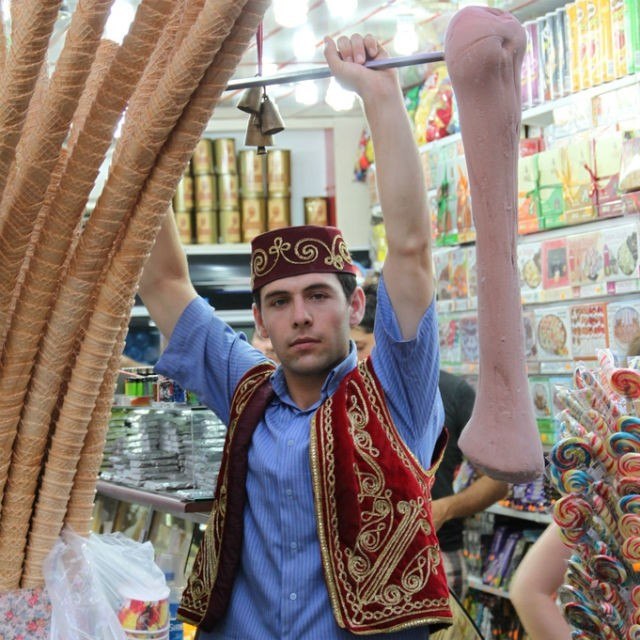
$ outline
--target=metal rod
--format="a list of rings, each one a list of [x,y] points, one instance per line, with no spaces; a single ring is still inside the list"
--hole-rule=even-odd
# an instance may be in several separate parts
[[[320,68],[304,70],[264,77],[258,76],[232,81],[227,85],[226,90],[236,90],[280,84],[285,84],[332,77],[331,70],[327,65]],[[368,68],[378,70],[436,62],[444,60],[444,52],[438,51],[436,52],[423,52],[407,56],[397,57],[368,61],[364,66]]]

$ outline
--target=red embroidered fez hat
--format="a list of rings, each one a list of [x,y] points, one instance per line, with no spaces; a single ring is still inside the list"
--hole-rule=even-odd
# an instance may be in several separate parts
[[[287,227],[260,234],[252,240],[251,263],[251,288],[254,293],[266,284],[282,278],[309,273],[345,273],[358,274],[339,228],[327,226],[304,225]]]

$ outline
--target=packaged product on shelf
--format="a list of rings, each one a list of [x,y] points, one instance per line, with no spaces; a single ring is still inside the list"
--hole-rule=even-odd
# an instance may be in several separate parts
[[[566,6],[558,8],[555,12],[555,27],[556,49],[558,55],[560,76],[559,83],[561,95],[567,95],[572,92],[571,83],[571,62],[570,43],[567,38],[568,29],[567,28]]]
[[[525,346],[525,357],[528,362],[536,361],[537,355],[536,336],[535,329],[535,311],[525,309],[522,314],[523,320],[523,326]]]
[[[553,80],[556,63],[555,48],[553,33],[553,27],[551,13],[537,19],[536,22],[538,26],[538,46],[541,72],[540,76],[541,80],[541,93],[542,101],[548,101],[552,100],[556,97],[554,93]]]
[[[305,220],[305,224],[316,225],[327,225],[329,221],[328,208],[329,206],[327,197],[305,197],[303,201]]]
[[[525,234],[537,231],[540,227],[540,219],[541,215],[540,206],[540,194],[538,186],[539,176],[538,172],[537,155],[527,155],[519,159],[518,168],[518,234]]]
[[[196,145],[191,160],[191,164],[194,175],[205,174],[212,174],[214,170],[213,149],[212,141],[206,138],[202,138]]]
[[[270,196],[267,200],[267,229],[271,230],[289,226],[291,223],[290,200],[290,196],[282,197],[278,197]]]
[[[630,220],[629,222],[619,226],[613,226],[604,233],[604,244],[602,249],[604,266],[604,279],[608,282],[640,278],[640,264],[638,258],[638,232],[639,226],[637,220]]]
[[[566,221],[564,213],[565,209],[564,203],[562,177],[563,157],[562,148],[555,147],[541,152],[537,155],[539,179],[540,210],[544,228],[551,228],[564,225]]]
[[[218,207],[217,196],[217,186],[214,174],[198,174],[194,178],[195,206],[196,210],[212,210]]]
[[[461,359],[462,363],[475,364],[479,362],[478,322],[477,315],[465,315],[460,318],[458,328],[459,328],[461,348]]]
[[[255,237],[266,230],[266,202],[264,198],[252,198],[242,197],[241,218],[242,238],[243,242],[249,242]]]
[[[434,267],[436,283],[436,295],[438,302],[438,307],[442,310],[451,308],[450,304],[445,305],[444,303],[452,299],[452,291],[453,287],[452,280],[452,249],[438,249],[433,254]]]
[[[640,302],[636,299],[610,303],[607,308],[608,318],[609,340],[609,347],[616,357],[626,357],[631,343],[634,338],[640,334]]]
[[[540,376],[529,377],[529,389],[533,404],[537,423],[543,445],[549,445],[553,444],[555,437],[555,429],[553,421],[553,413],[555,412],[552,405],[552,395],[547,378]]]
[[[460,364],[462,357],[459,324],[459,318],[445,315],[440,317],[438,322],[439,328],[440,356],[441,363],[445,364],[456,365]]]
[[[439,86],[447,76],[446,66],[442,64],[435,67],[425,81],[420,90],[418,102],[414,117],[414,128],[417,145],[425,144],[427,140],[427,126],[430,113],[431,113],[433,104],[437,98]]]
[[[578,9],[577,2],[571,2],[566,5],[565,36],[570,48],[571,88],[571,92],[578,92],[581,88],[581,57],[580,36],[578,18]]]
[[[523,24],[527,37],[527,42],[526,49],[522,65],[521,80],[521,96],[523,108],[530,108],[540,103],[541,99],[539,90],[540,78],[538,47],[538,24],[534,21]]]
[[[175,211],[175,218],[180,240],[183,244],[191,244],[194,238],[193,229],[193,211]]]
[[[603,301],[584,304],[572,305],[570,309],[572,346],[572,352],[574,360],[592,360],[596,358],[596,350],[607,348],[609,335],[607,323],[607,304]]]
[[[218,205],[220,209],[239,209],[239,201],[238,178],[234,173],[217,174],[217,187]]]
[[[568,360],[572,359],[571,344],[571,331],[569,307],[560,306],[547,309],[535,309],[536,327],[536,338],[539,360],[543,361],[554,360]]]
[[[271,149],[267,155],[267,169],[268,191],[269,196],[281,196],[279,197],[289,196],[291,192],[291,154],[290,150],[284,149]]]
[[[640,191],[640,131],[625,131],[623,135],[622,152],[619,175],[619,187],[622,192]]]
[[[218,214],[219,218],[219,242],[224,244],[227,243],[239,243],[242,241],[241,226],[241,220],[240,211],[237,209],[223,209],[225,208],[219,210]]]
[[[622,137],[620,132],[608,128],[596,130],[594,137],[594,163],[597,180],[597,202],[598,216],[603,217],[617,215],[622,212],[622,203],[619,193],[619,178],[620,160],[622,152]]]
[[[542,243],[535,241],[525,241],[518,244],[518,266],[520,279],[521,295],[523,302],[539,302],[541,298],[542,288]]]
[[[218,138],[213,141],[214,155],[214,166],[216,174],[237,174],[237,164],[235,142],[234,138]]]
[[[592,70],[593,66],[592,38],[590,32],[589,11],[593,4],[593,0],[576,0],[577,12],[577,21],[578,39],[577,39],[579,50],[578,66],[580,74],[580,82],[579,89],[585,89],[593,86]]]
[[[462,247],[456,247],[451,253],[451,278],[450,282],[451,286],[451,297],[456,301],[464,302],[458,308],[467,308],[468,294],[468,267],[467,262],[468,252]],[[454,306],[457,304],[454,301]]]
[[[456,199],[456,224],[458,231],[458,241],[462,243],[467,242],[472,242],[475,238],[475,228],[473,222],[471,203],[470,189],[467,166],[464,156],[458,156],[455,163],[456,173],[456,181],[455,185]]]
[[[568,143],[563,149],[562,179],[565,214],[566,224],[573,224],[594,218],[596,214],[595,164],[592,154],[592,142],[590,137],[578,136],[572,136]]]
[[[542,241],[542,283],[545,290],[569,286],[569,268],[567,249],[567,242],[566,238],[557,238]]]
[[[612,51],[613,67],[614,77],[619,78],[625,76],[629,71],[627,51],[627,40],[625,32],[625,0],[612,0],[610,4],[611,35],[612,39]]]
[[[265,155],[259,155],[255,149],[245,149],[238,152],[238,158],[240,173],[240,187],[243,196],[254,196],[265,195]]]
[[[600,283],[604,280],[604,260],[603,256],[604,242],[604,235],[601,231],[573,234],[567,237],[567,251],[569,266],[569,281],[571,285],[576,286]]]
[[[192,176],[187,174],[184,174],[178,183],[173,200],[173,207],[175,212],[182,211],[191,211],[194,206],[194,184]]]
[[[196,240],[197,244],[211,244],[217,242],[218,234],[217,214],[215,210],[211,209],[197,209],[195,214],[196,228]]]

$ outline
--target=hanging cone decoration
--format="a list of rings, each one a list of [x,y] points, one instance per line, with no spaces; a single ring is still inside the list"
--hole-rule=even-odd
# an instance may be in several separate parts
[[[263,89],[260,87],[251,87],[246,89],[237,105],[237,108],[245,113],[258,115],[261,109],[263,96]]]
[[[265,93],[262,103],[260,115],[260,122],[261,132],[266,135],[274,135],[283,131],[285,126],[276,103],[269,98]]]
[[[250,117],[247,127],[245,138],[245,146],[256,146],[258,155],[265,155],[267,146],[273,146],[273,140],[271,135],[267,135],[262,132],[260,115],[252,114]]]

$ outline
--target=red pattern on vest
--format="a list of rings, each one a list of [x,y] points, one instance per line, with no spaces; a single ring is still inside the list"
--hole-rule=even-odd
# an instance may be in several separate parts
[[[451,623],[446,577],[431,517],[430,488],[446,442],[446,434],[439,438],[434,456],[436,463],[425,472],[396,431],[370,361],[366,360],[344,377],[336,392],[321,405],[312,421],[310,447],[317,524],[326,583],[337,624],[355,634],[394,631],[418,625],[442,626]],[[232,482],[245,481],[247,446],[239,449],[232,442],[239,437],[247,444],[272,395],[264,393],[272,369],[267,365],[259,365],[245,374],[234,393],[230,423],[212,513],[179,609],[180,617],[209,631],[224,614],[229,599],[242,541],[242,511],[238,515],[239,501],[231,505]],[[234,451],[245,456],[243,477],[229,475],[229,454]],[[234,521],[233,534],[225,536],[230,519]]]

